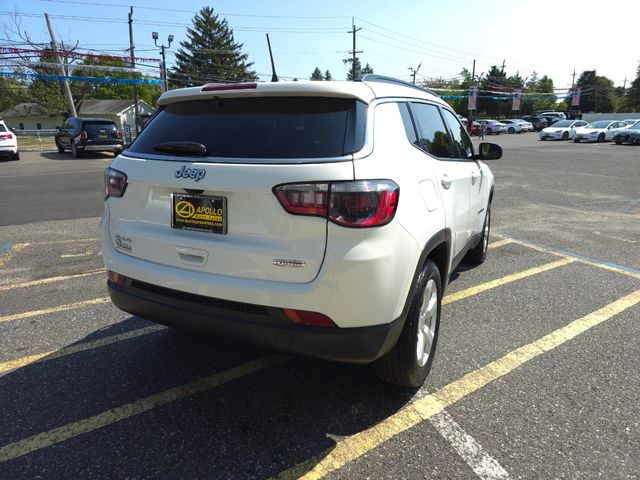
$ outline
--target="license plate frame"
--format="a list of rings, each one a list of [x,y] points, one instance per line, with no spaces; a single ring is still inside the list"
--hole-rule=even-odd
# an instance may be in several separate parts
[[[171,227],[177,229],[189,230],[217,234],[227,234],[227,198],[223,196],[217,196],[196,194],[176,193],[171,193],[172,212],[171,219]]]

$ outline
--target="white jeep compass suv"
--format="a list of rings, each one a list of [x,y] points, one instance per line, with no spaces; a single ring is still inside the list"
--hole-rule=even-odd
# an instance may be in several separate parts
[[[374,364],[384,380],[414,388],[423,383],[430,368],[437,343],[442,296],[450,274],[464,256],[480,264],[487,254],[494,176],[482,161],[501,157],[501,147],[483,142],[477,154],[464,128],[447,103],[428,91],[394,79],[369,75],[352,82],[286,82],[209,85],[166,92],[159,100],[161,108],[132,145],[105,170],[105,211],[100,225],[110,295],[114,304],[126,312],[174,327],[228,336],[283,350],[338,361]]]

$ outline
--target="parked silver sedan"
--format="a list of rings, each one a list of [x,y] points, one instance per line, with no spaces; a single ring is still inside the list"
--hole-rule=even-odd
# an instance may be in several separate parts
[[[576,142],[584,141],[591,142],[598,142],[611,141],[615,133],[629,126],[622,121],[608,120],[598,120],[586,126],[576,129],[573,141]]]
[[[540,140],[565,140],[574,139],[575,135],[576,129],[587,126],[588,122],[580,120],[561,120],[539,132],[539,136]]]

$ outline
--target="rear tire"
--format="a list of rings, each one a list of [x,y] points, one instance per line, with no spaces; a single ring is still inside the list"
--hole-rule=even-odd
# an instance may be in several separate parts
[[[21,160],[20,159],[20,155],[18,150],[16,153],[12,155],[12,159],[15,161]]]
[[[55,141],[57,149],[59,153],[64,153],[65,151],[64,147],[59,143],[57,139]]]
[[[491,204],[489,203],[487,207],[487,212],[483,226],[482,237],[477,245],[467,253],[466,258],[467,261],[477,264],[481,264],[486,260],[487,256],[490,232],[491,220]]]
[[[416,388],[420,387],[426,379],[432,364],[437,342],[439,328],[442,294],[442,283],[438,266],[428,258],[421,272],[411,294],[411,303],[402,332],[394,348],[386,355],[375,362],[374,367],[379,377],[384,381],[405,387]]]
[[[511,126],[508,130],[509,135],[510,134],[514,134],[515,133],[515,129],[512,127]]]
[[[486,135],[491,135],[492,133],[492,132],[491,128],[487,128],[485,132]]]

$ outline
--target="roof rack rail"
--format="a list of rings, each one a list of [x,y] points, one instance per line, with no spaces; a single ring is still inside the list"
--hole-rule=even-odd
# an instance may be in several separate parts
[[[391,77],[373,74],[360,74],[354,81],[361,82],[365,81],[376,82],[388,83],[395,84],[405,86],[411,88],[418,89],[422,91],[426,91],[429,93],[439,97],[439,95],[434,91],[428,88],[411,83],[406,81]]]

